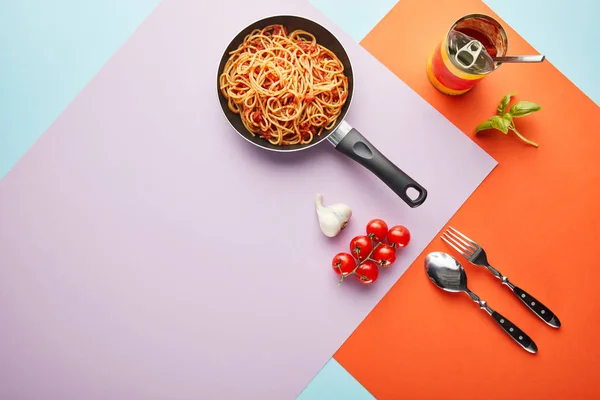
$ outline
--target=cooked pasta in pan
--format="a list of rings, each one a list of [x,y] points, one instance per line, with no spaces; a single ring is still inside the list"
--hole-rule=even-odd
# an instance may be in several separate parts
[[[344,66],[333,52],[318,44],[314,36],[306,31],[298,30],[288,33],[283,25],[271,25],[259,30],[255,30],[248,35],[236,50],[232,51],[222,73],[219,77],[220,90],[228,101],[228,106],[231,111],[238,114],[247,130],[254,136],[258,135],[273,144],[282,146],[298,144],[308,144],[325,129],[330,129],[334,127],[348,96],[348,79],[344,74]]]

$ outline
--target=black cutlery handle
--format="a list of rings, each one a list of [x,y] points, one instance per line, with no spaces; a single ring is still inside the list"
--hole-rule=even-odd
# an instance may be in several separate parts
[[[531,353],[537,353],[538,348],[534,341],[518,327],[499,313],[495,311],[492,311],[491,316],[506,333],[516,342],[527,351]]]
[[[547,307],[535,298],[521,288],[515,286],[512,289],[515,295],[532,311],[539,317],[549,325],[555,328],[559,328],[561,324],[557,316]]]

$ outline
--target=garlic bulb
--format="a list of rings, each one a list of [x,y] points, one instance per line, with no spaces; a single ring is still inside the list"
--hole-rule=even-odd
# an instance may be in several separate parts
[[[322,201],[322,196],[320,193],[316,195],[316,209],[321,231],[328,237],[334,237],[343,229],[344,229],[352,214],[350,207],[342,203],[337,203],[323,208]]]

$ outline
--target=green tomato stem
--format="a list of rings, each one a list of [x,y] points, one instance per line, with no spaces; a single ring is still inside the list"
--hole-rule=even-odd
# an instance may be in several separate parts
[[[371,259],[371,257],[374,252],[382,243],[383,242],[377,242],[375,245],[372,237],[371,239],[370,237],[372,245],[372,249],[368,256],[364,259],[359,261],[356,266],[352,272],[346,275],[341,277],[341,279],[338,283],[338,287],[342,283],[350,276],[356,274],[356,272],[360,266],[364,264],[367,261],[375,261]]]

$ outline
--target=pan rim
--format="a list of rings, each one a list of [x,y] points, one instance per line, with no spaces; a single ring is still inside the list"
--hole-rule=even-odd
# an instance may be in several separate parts
[[[351,59],[343,43],[339,40],[338,36],[333,34],[330,30],[318,22],[300,15],[288,14],[276,14],[263,17],[248,24],[238,32],[229,42],[219,60],[219,64],[217,68],[217,101],[220,103],[222,95],[219,82],[222,71],[220,65],[227,53],[227,49],[233,44],[235,37],[251,26],[267,20],[283,17],[288,18],[301,19],[317,25],[325,31],[338,42],[345,54],[348,62],[348,66],[352,74],[352,88],[347,100],[346,112],[340,114],[333,128],[321,139],[312,143],[296,148],[290,149],[286,149],[287,146],[281,146],[281,148],[273,148],[262,145],[251,140],[239,131],[231,122],[222,106],[220,107],[223,114],[228,123],[235,132],[249,143],[264,150],[275,152],[291,153],[306,150],[320,144],[324,141],[329,141],[329,137],[337,130],[342,122],[345,121],[347,114],[351,107],[355,84],[354,71]],[[245,130],[251,135],[249,131]]]

